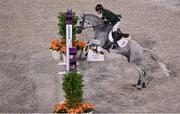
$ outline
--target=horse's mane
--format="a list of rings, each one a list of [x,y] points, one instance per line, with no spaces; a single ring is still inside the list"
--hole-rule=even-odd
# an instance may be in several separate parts
[[[88,16],[94,18],[98,21],[102,23],[104,23],[103,19],[102,19],[96,15],[94,14],[85,14],[85,16]]]

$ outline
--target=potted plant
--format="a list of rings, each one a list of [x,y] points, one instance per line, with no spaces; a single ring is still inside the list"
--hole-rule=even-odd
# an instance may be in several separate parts
[[[65,93],[65,97],[66,99],[65,101],[55,105],[54,113],[68,113],[72,114],[81,113],[92,113],[93,109],[94,109],[94,105],[89,103],[83,103],[83,92],[82,87],[83,89],[83,84],[82,75],[76,72],[69,72],[64,75],[63,80],[62,86]]]
[[[73,40],[72,44],[74,48],[75,47],[78,51],[77,52],[77,58],[81,58],[81,53],[82,55],[83,50],[85,47],[87,43],[79,40]],[[60,52],[62,53],[64,61],[65,61],[66,53],[66,47],[64,42],[66,42],[64,40],[60,40]]]
[[[49,49],[51,49],[52,55],[55,60],[56,60],[60,59],[61,55],[60,57],[60,51],[59,53],[60,47],[60,43],[58,39],[53,40],[51,41],[51,45]]]
[[[77,57],[80,58],[81,58],[83,50],[86,46],[88,44],[86,42],[78,40],[74,40],[73,43],[73,47],[76,47],[78,51],[77,52]]]

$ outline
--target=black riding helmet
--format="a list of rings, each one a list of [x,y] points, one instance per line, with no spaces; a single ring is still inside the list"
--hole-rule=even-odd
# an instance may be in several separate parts
[[[102,11],[103,10],[103,6],[101,4],[97,4],[95,8],[96,11],[99,12],[97,11]]]

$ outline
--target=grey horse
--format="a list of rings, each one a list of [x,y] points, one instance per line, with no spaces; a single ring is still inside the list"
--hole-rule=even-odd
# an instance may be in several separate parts
[[[138,73],[139,77],[136,85],[137,89],[142,89],[146,84],[145,85],[146,73],[144,67],[143,68],[144,51],[146,51],[150,52],[152,56],[151,56],[153,60],[157,62],[160,66],[165,74],[168,76],[169,76],[169,71],[164,64],[160,61],[158,56],[155,54],[154,54],[152,50],[146,48],[146,49],[144,48],[135,41],[133,39],[129,40],[126,46],[122,48],[120,47],[112,48],[114,43],[115,42],[110,41],[108,36],[110,31],[111,31],[112,27],[111,25],[106,26],[104,23],[104,20],[93,14],[83,14],[80,18],[77,25],[77,32],[80,33],[85,29],[88,28],[93,28],[95,34],[95,38],[101,42],[99,46],[104,47],[105,47],[106,50],[108,46],[110,50],[107,50],[114,53],[120,54],[126,57],[128,61],[135,69]]]

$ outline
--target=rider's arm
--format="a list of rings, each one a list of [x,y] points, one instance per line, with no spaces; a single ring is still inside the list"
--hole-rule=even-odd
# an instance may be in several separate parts
[[[105,17],[102,16],[101,19],[105,20]]]
[[[104,20],[104,24],[107,25],[111,23],[103,16],[100,18]]]

